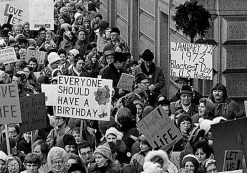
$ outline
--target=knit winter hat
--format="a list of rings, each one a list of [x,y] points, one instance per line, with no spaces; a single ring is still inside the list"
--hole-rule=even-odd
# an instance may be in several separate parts
[[[110,128],[106,130],[105,137],[106,139],[108,135],[111,134],[115,135],[117,138],[117,140],[121,140],[123,136],[124,135],[120,132],[114,127],[110,127]]]
[[[51,52],[48,56],[47,58],[50,65],[51,64],[52,64],[58,61],[61,61],[61,59],[59,55],[55,52]]]
[[[185,156],[182,160],[182,167],[185,167],[186,162],[190,161],[191,162],[192,162],[195,168],[196,171],[199,167],[199,162],[197,158],[193,155],[191,154],[189,154]]]
[[[147,79],[148,79],[148,76],[146,74],[142,73],[139,73],[135,75],[135,83],[140,83],[142,80]]]
[[[76,145],[76,141],[74,137],[73,136],[69,134],[65,134],[63,137],[63,140],[64,146],[69,145]]]
[[[168,167],[169,163],[169,159],[167,153],[165,151],[161,150],[154,150],[147,153],[149,154],[146,155],[143,167],[144,170],[147,169],[148,166],[146,165],[149,165],[150,161],[152,164],[153,159],[155,156],[159,156],[163,161],[163,165],[160,165],[163,167],[160,167],[164,170],[162,171],[166,171]]]
[[[8,156],[2,151],[0,151],[0,160],[3,160],[5,163],[7,160]]]
[[[72,49],[68,52],[74,55],[75,56],[79,54],[79,51],[76,49]]]
[[[105,145],[100,145],[95,149],[94,154],[98,153],[99,154],[110,160],[112,160],[112,156],[111,149]]]
[[[141,56],[144,61],[152,61],[154,58],[154,56],[152,52],[148,49],[146,49],[142,54]]]

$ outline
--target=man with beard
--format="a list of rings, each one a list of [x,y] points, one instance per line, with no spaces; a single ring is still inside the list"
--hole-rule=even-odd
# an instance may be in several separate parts
[[[228,120],[231,120],[242,117],[244,116],[240,110],[240,109],[237,103],[233,100],[228,97],[227,91],[226,87],[222,84],[221,83],[217,83],[211,90],[211,94],[210,98],[216,106],[215,109],[215,117],[217,117],[222,116]]]

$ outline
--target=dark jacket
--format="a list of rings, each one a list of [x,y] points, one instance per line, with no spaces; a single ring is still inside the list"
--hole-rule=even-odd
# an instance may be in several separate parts
[[[24,152],[26,154],[31,153],[31,140],[30,143],[26,143],[28,142],[22,137],[18,142],[17,145],[17,149],[20,151]]]

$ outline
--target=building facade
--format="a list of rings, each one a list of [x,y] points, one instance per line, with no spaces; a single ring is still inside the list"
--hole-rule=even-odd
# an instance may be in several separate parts
[[[185,37],[182,33],[176,31],[174,22],[172,21],[171,16],[175,14],[175,7],[186,1],[184,0],[101,0],[102,4],[101,5],[100,10],[104,18],[110,22],[110,26],[116,26],[120,28],[121,34],[121,38],[130,45],[131,53],[137,60],[140,54],[147,48],[154,52],[155,58],[155,63],[161,66],[167,81],[163,93],[168,96],[176,92],[177,89],[172,77],[169,76],[169,59],[170,55],[169,48],[170,42],[189,42],[189,39]],[[215,84],[220,82],[226,85],[229,91],[229,95],[237,101],[243,104],[243,101],[247,95],[247,19],[247,5],[246,0],[198,0],[211,14],[211,26],[204,40],[205,44],[214,42],[213,60],[214,76],[212,81],[194,80],[193,84],[196,89],[206,97],[210,94],[210,88]]]

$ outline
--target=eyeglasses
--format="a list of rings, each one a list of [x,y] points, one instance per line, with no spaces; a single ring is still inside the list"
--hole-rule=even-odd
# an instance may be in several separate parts
[[[52,164],[56,165],[54,164],[56,164],[60,165],[64,163],[63,160],[59,160],[57,161],[52,161]]]

